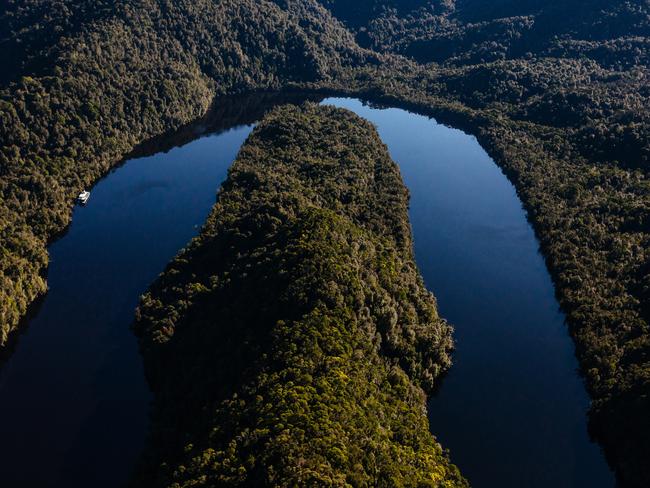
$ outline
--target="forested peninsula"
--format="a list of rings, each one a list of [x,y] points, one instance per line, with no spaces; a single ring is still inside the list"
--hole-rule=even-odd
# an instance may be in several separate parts
[[[642,487],[650,485],[650,309],[650,186],[647,179],[650,150],[650,101],[648,59],[650,8],[647,0],[501,0],[493,3],[476,0],[366,0],[355,2],[332,0],[177,0],[54,0],[9,0],[0,14],[0,55],[7,63],[0,82],[0,339],[3,345],[35,298],[46,292],[47,243],[67,227],[74,196],[109,170],[140,142],[177,128],[204,114],[217,96],[268,89],[305,89],[352,94],[418,111],[475,134],[516,186],[538,236],[574,341],[592,403],[590,425],[625,486]]]
[[[397,169],[372,125],[349,112],[310,104],[302,107],[288,106],[273,111],[259,124],[240,151],[202,232],[176,258],[141,301],[135,326],[144,354],[147,374],[155,392],[152,439],[138,486],[354,486],[467,486],[429,432],[423,390],[430,391],[450,363],[451,327],[438,316],[434,297],[427,291],[414,262],[408,213],[408,194]]]

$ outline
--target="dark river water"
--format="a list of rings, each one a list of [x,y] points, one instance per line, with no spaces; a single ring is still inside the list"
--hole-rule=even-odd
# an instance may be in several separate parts
[[[411,215],[417,260],[427,285],[438,298],[440,313],[455,325],[457,346],[452,370],[428,405],[431,429],[475,487],[574,487],[613,488],[615,481],[600,451],[588,438],[586,422],[588,399],[578,375],[571,342],[534,235],[512,185],[472,136],[403,110],[371,108],[351,99],[328,99],[322,102],[348,108],[376,124],[411,192]],[[225,101],[206,119],[174,135],[151,141],[94,187],[87,207],[76,207],[69,232],[50,247],[49,293],[34,311],[0,370],[0,486],[11,488],[82,487],[120,487],[126,483],[144,443],[150,399],[136,342],[129,328],[138,299],[174,255],[196,234],[214,202],[216,191],[255,121],[273,104],[303,100],[258,96]]]

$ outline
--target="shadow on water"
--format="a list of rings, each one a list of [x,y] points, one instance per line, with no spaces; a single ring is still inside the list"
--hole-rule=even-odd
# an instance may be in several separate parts
[[[0,350],[0,373],[4,365],[9,361],[16,350],[20,341],[20,337],[25,334],[28,330],[30,322],[39,314],[41,308],[42,308],[45,296],[39,296],[35,301],[30,304],[25,315],[20,321],[17,329],[10,334],[6,343]]]
[[[215,100],[207,114],[202,118],[187,125],[174,132],[158,136],[147,141],[138,146],[125,158],[130,159],[153,155],[162,152],[167,152],[173,148],[185,145],[203,136],[210,134],[217,134],[241,125],[252,125],[261,120],[268,111],[278,106],[288,104],[298,105],[308,101],[318,103],[326,96],[317,94],[297,91],[298,92],[262,92],[250,94],[219,98]]]

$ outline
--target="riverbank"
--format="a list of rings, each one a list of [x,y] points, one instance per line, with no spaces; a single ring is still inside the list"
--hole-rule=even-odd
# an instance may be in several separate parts
[[[214,133],[196,131],[190,140],[182,136],[175,140],[180,146],[156,144],[117,167],[95,185],[88,205],[75,207],[71,226],[66,233],[47,248],[52,260],[47,274],[50,287],[30,321],[17,338],[15,349],[0,369],[0,455],[2,459],[2,485],[15,487],[69,488],[112,488],[126,484],[141,453],[149,427],[150,390],[146,382],[136,339],[129,328],[139,297],[173,257],[199,230],[214,203],[215,193],[241,145],[252,129],[245,118],[224,117]],[[39,469],[33,469],[35,456],[39,456]],[[246,104],[254,112],[255,103]]]

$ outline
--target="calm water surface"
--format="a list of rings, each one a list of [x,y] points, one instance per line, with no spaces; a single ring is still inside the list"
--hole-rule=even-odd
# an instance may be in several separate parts
[[[595,487],[613,488],[614,480],[597,446],[588,440],[585,415],[589,401],[577,374],[573,350],[538,245],[511,184],[472,137],[427,118],[396,109],[380,110],[349,99],[328,99],[323,102],[348,108],[376,124],[411,192],[411,213],[417,260],[429,288],[437,295],[441,314],[456,326],[455,366],[429,405],[431,428],[475,487]],[[0,485],[11,487],[117,487],[123,485],[137,459],[146,435],[149,396],[136,343],[128,328],[139,296],[197,231],[214,202],[217,188],[255,121],[275,100],[262,105],[257,98],[238,101],[216,115],[211,127],[195,126],[197,132],[218,131],[199,138],[192,130],[166,139],[172,150],[130,160],[96,185],[88,206],[76,208],[70,232],[50,247],[49,293],[19,339],[15,351],[0,371]]]

